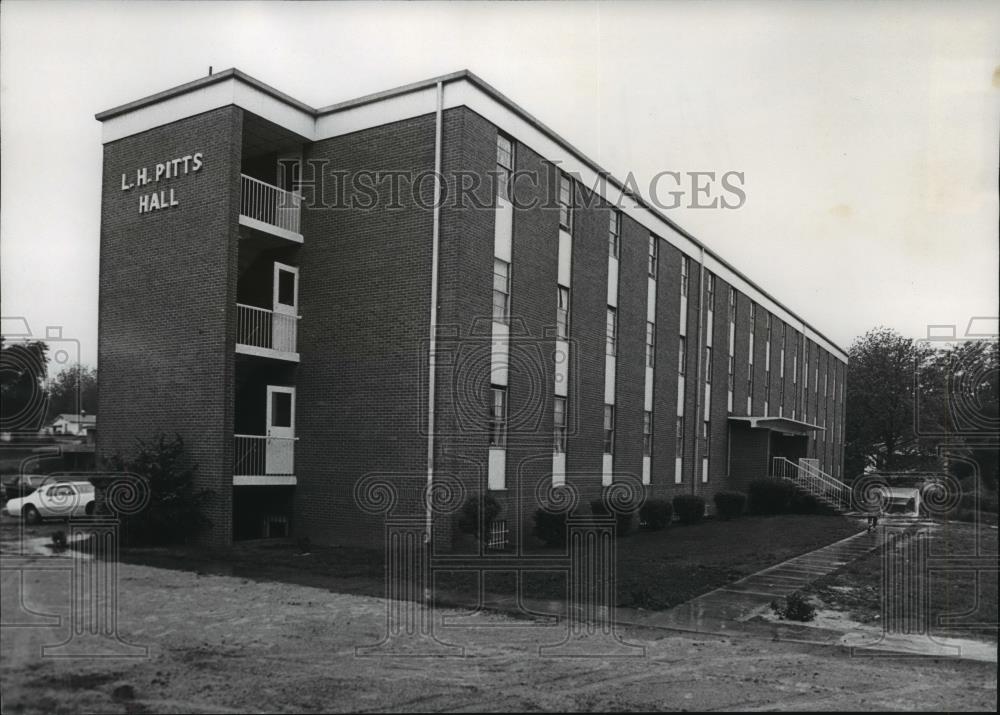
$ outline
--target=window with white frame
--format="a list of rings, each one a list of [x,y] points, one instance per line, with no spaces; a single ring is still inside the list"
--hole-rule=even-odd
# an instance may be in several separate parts
[[[651,368],[654,367],[655,359],[655,323],[647,320],[646,327],[646,366]]]
[[[616,355],[617,347],[617,312],[615,308],[608,306],[607,311],[606,336],[606,351],[608,355]]]
[[[675,444],[675,458],[683,458],[685,434],[685,418],[682,416],[677,416],[676,421]]]
[[[729,392],[734,392],[735,376],[735,357],[731,355],[728,357],[727,376],[727,388]]]
[[[507,421],[507,388],[493,385],[490,391],[490,401],[488,413],[489,425],[489,447],[500,448],[506,447]]]
[[[682,297],[688,296],[689,288],[690,260],[687,256],[683,256],[681,262],[681,279],[680,288]]]
[[[513,154],[513,144],[511,139],[499,133],[497,139],[497,159],[496,163],[497,181],[497,196],[510,201],[510,193],[511,177],[513,170],[514,157]]]
[[[494,262],[493,307],[493,321],[500,323],[508,324],[510,315],[510,263],[495,257]]]
[[[648,275],[655,279],[657,276],[658,252],[658,242],[656,236],[650,234],[648,238]]]
[[[683,377],[686,373],[686,341],[683,336],[679,338],[678,363],[678,375]]]
[[[705,346],[705,382],[709,384],[712,382],[712,365],[713,367],[712,358],[712,348],[709,346]]]
[[[651,458],[653,445],[653,415],[651,411],[644,411],[643,426],[643,455]]]
[[[560,227],[570,232],[572,231],[572,220],[573,198],[572,181],[568,175],[560,172],[559,181],[559,213]]]
[[[614,454],[615,430],[615,406],[611,405],[605,404],[604,409],[604,441],[603,450],[605,454]]]
[[[735,322],[736,314],[737,292],[735,288],[730,288],[729,295],[729,303],[728,318],[730,322]]]
[[[568,339],[569,332],[570,310],[570,292],[569,287],[557,286],[557,337],[561,339]]]
[[[620,251],[620,232],[621,218],[619,213],[612,209],[609,213],[609,226],[608,243],[609,257],[618,259]]]
[[[705,289],[706,307],[707,311],[714,312],[715,298],[715,276],[713,273],[706,271],[706,284]]]
[[[567,398],[556,396],[554,399],[554,451],[557,453],[565,453],[566,449],[567,429]]]

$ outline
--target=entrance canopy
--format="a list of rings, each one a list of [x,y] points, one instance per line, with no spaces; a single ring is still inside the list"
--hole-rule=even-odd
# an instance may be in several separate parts
[[[784,417],[766,416],[729,416],[730,421],[747,423],[752,428],[765,429],[785,434],[804,435],[814,431],[825,431],[824,427]]]

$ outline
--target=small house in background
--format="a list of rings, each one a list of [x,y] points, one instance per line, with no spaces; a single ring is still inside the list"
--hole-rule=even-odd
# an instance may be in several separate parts
[[[97,425],[97,416],[84,413],[80,414],[74,414],[64,413],[57,415],[53,421],[43,430],[45,434],[60,435],[87,436],[92,432],[96,431]]]

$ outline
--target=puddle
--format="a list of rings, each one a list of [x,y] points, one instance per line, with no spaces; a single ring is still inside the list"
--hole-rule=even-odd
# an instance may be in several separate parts
[[[51,535],[7,541],[4,545],[9,548],[4,549],[5,555],[34,556],[40,556],[60,558],[80,558],[84,560],[89,560],[93,558],[92,554],[82,550],[73,548],[74,544],[87,540],[88,535],[80,534],[73,538],[67,538],[66,545],[58,547],[54,545]]]

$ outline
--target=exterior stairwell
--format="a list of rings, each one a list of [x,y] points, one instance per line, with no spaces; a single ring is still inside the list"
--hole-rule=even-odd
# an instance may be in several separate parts
[[[796,463],[784,457],[773,457],[771,468],[771,477],[791,480],[800,488],[812,495],[819,501],[840,513],[849,512],[851,505],[851,490],[849,486],[821,470],[815,460],[807,459],[801,459]]]

